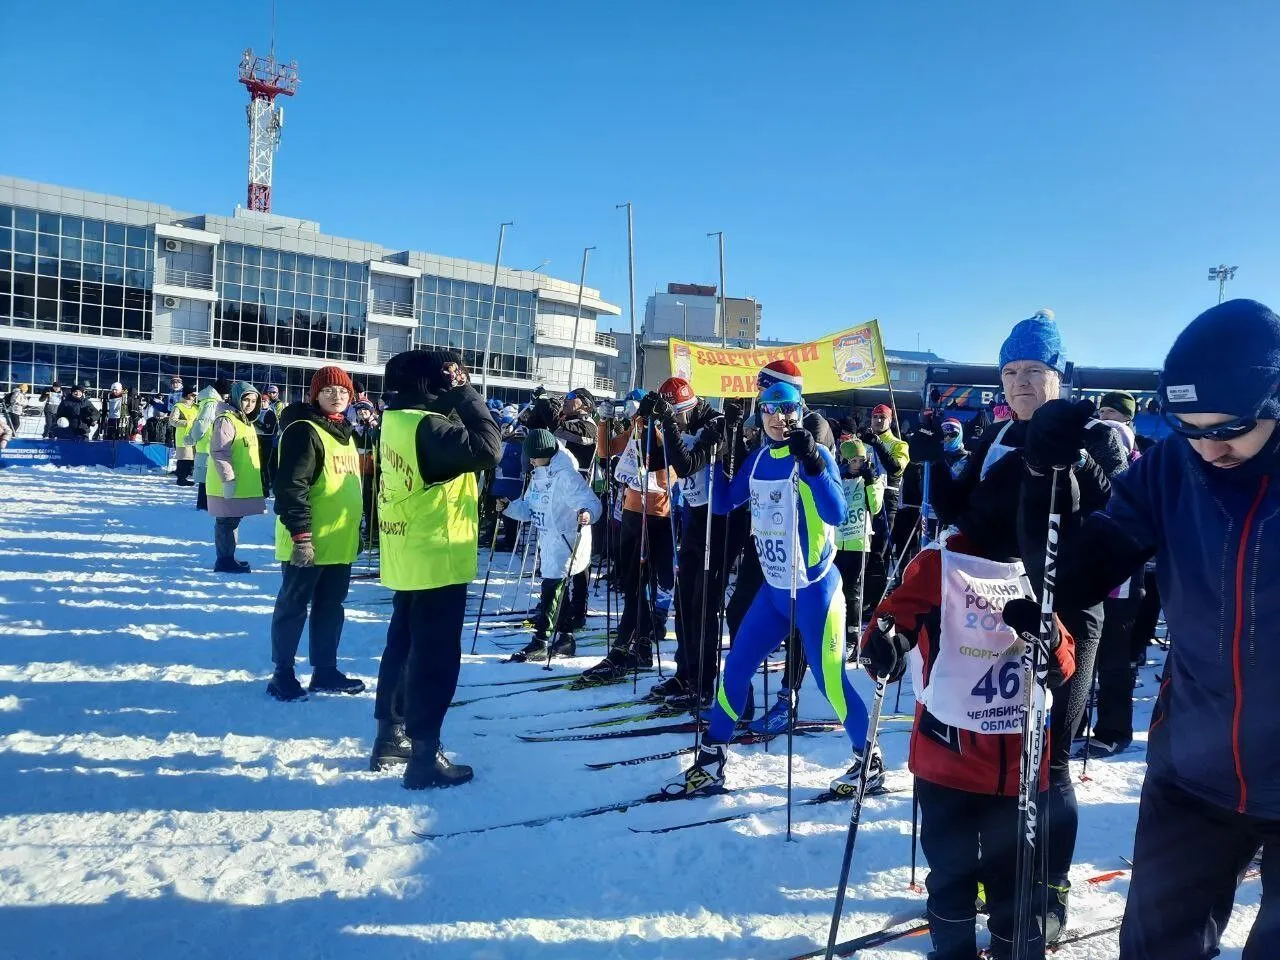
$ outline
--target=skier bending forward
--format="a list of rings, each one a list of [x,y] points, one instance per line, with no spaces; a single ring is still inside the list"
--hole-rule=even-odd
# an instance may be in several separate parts
[[[748,700],[751,677],[770,653],[791,631],[791,589],[795,586],[794,625],[798,630],[817,684],[844,725],[854,749],[854,762],[847,773],[833,782],[832,790],[851,794],[858,780],[868,721],[867,708],[852,686],[844,670],[846,608],[839,571],[835,568],[835,526],[845,521],[846,507],[839,472],[833,455],[799,426],[804,407],[799,391],[790,384],[776,383],[759,396],[765,442],[746,458],[731,482],[717,469],[713,499],[717,514],[751,502],[752,530],[765,581],[745,616],[736,641],[726,659],[710,722],[694,765],[663,788],[669,796],[717,792],[724,783],[723,770],[734,726]],[[878,787],[883,780],[883,764],[873,761],[868,787]]]

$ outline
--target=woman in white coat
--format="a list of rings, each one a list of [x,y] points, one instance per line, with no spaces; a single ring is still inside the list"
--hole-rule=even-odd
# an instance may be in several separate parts
[[[578,470],[577,461],[547,429],[529,431],[523,442],[524,453],[529,462],[530,479],[523,497],[506,505],[504,512],[509,518],[533,523],[538,532],[538,549],[543,579],[533,638],[524,649],[512,655],[510,662],[545,660],[548,656],[548,632],[556,635],[550,652],[555,657],[573,656],[576,652],[575,638],[568,628],[569,623],[585,618],[586,610],[571,610],[571,595],[578,594],[584,607],[587,593],[585,581],[591,558],[591,524],[601,516],[601,502]],[[561,585],[567,574],[569,579],[582,578],[579,590],[572,590],[570,584]]]

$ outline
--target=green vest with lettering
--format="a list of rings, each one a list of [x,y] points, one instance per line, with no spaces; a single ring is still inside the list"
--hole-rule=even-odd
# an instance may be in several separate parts
[[[210,425],[196,442],[195,448],[197,453],[202,454],[209,454],[211,446],[211,439],[212,427]],[[219,398],[208,397],[199,401],[197,407],[197,414],[196,419],[202,418],[210,405],[216,406],[220,402]]]
[[[323,451],[323,463],[320,474],[310,487],[311,537],[317,566],[352,564],[358,553],[361,515],[364,510],[359,455],[352,437],[344,442],[310,420],[296,420],[285,429],[311,428],[319,438]],[[277,518],[275,527],[276,559],[286,563],[292,555],[293,540],[285,525]]]
[[[225,412],[215,419],[207,438],[214,431],[219,420],[226,419],[233,425],[235,432],[230,449],[230,459],[235,478],[234,490],[229,499],[247,499],[262,498],[263,492],[259,448],[257,436],[252,423],[247,423],[242,417]],[[228,498],[218,469],[210,462],[206,475],[206,493],[208,497]]]
[[[425,484],[419,471],[416,438],[422,418],[439,415],[421,410],[388,410],[383,417],[378,452],[381,473],[377,500],[381,583],[395,590],[420,590],[472,582],[478,569],[478,487],[475,473],[467,473],[441,483]]]
[[[188,435],[193,424],[198,415],[199,408],[197,404],[182,401],[175,405],[173,419],[175,424],[174,443],[175,447],[188,447]]]

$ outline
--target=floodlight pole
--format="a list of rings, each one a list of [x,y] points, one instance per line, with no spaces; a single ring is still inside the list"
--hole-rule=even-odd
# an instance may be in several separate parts
[[[717,237],[719,252],[719,275],[720,279],[719,294],[719,318],[722,334],[722,348],[727,348],[727,319],[725,313],[725,275],[724,252],[724,231],[708,232],[707,237]]]
[[[1211,281],[1217,281],[1219,285],[1219,296],[1218,303],[1220,304],[1224,301],[1225,295],[1225,286],[1228,281],[1233,280],[1238,269],[1238,266],[1229,266],[1222,264],[1217,267],[1210,267],[1208,273],[1208,279]]]

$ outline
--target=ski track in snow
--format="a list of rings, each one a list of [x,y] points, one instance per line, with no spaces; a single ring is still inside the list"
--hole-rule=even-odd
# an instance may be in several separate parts
[[[412,834],[498,824],[639,797],[678,772],[686,758],[592,772],[583,764],[675,749],[692,741],[684,735],[597,742],[523,743],[514,734],[608,718],[613,712],[561,713],[574,705],[627,699],[631,684],[581,692],[526,693],[452,709],[445,726],[446,747],[477,770],[474,783],[449,791],[409,794],[394,775],[369,772],[373,693],[283,705],[267,698],[270,618],[278,582],[270,517],[250,518],[241,525],[241,553],[256,569],[243,579],[212,574],[211,519],[193,509],[194,493],[161,476],[88,469],[17,468],[0,471],[0,935],[0,958],[429,957],[433,960],[782,958],[825,942],[849,810],[838,804],[796,809],[793,843],[785,843],[782,811],[663,835],[634,834],[627,826],[654,826],[781,804],[785,795],[785,741],[733,750],[728,796],[427,842]],[[1122,909],[1126,877],[1092,889],[1082,878],[1121,868],[1130,852],[1143,766],[1136,748],[1115,761],[1089,763],[1090,782],[1078,785],[1081,819],[1072,904],[1074,915],[1114,916]],[[889,917],[924,905],[909,888],[911,794],[870,798],[864,810],[841,938],[878,928]],[[374,685],[390,607],[376,579],[352,583],[339,666]],[[816,792],[848,762],[848,745],[839,732],[797,738],[794,770],[797,798]],[[531,677],[538,666],[505,665],[486,635],[510,634],[506,626],[482,628],[476,656],[464,655],[463,683]],[[487,609],[531,606],[511,585],[521,559],[497,554]],[[1222,957],[1237,959],[1260,893],[1257,883],[1242,888]],[[907,741],[901,721],[885,723],[883,745],[890,770],[905,768]],[[1064,949],[1056,957],[1096,960],[1116,955],[1114,935]],[[924,957],[927,937],[859,954],[881,960]],[[801,696],[802,717],[829,715],[811,681]],[[603,651],[595,647],[547,675],[561,678],[592,663]],[[510,687],[467,687],[457,698],[512,691]],[[1155,668],[1148,668],[1138,697],[1153,695]],[[1151,702],[1137,703],[1138,724],[1145,727]],[[872,687],[859,673],[853,681],[868,698]]]

